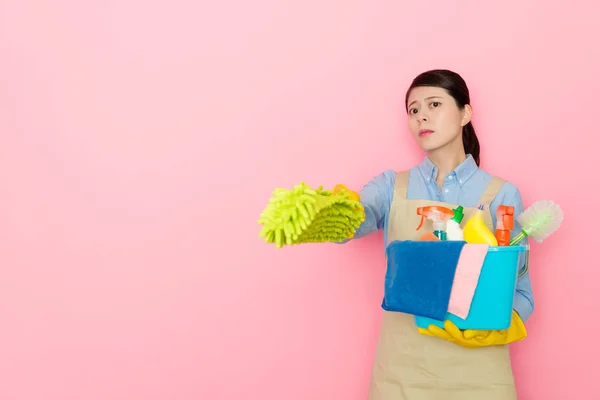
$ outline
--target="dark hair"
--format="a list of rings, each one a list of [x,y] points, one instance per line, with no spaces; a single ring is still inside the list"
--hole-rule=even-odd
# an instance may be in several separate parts
[[[424,72],[416,77],[413,81],[406,94],[405,103],[408,113],[408,98],[412,89],[416,87],[428,86],[437,87],[444,89],[453,97],[458,107],[462,109],[465,105],[470,104],[470,96],[468,88],[463,78],[459,74],[448,70],[438,69]],[[480,163],[480,145],[474,129],[473,124],[470,122],[462,128],[462,137],[465,154],[471,154],[478,166]]]

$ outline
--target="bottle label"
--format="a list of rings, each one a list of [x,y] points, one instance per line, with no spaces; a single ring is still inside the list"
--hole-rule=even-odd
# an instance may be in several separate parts
[[[447,235],[445,231],[434,231],[434,235],[438,237],[440,240],[445,241],[447,240]]]

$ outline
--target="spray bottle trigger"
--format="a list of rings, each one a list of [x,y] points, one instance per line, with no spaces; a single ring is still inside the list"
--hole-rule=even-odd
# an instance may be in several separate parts
[[[422,216],[422,218],[419,225],[416,229],[416,230],[420,230],[425,222],[426,216],[423,212],[423,207],[419,207],[418,209],[417,207],[417,214]]]
[[[504,215],[503,218],[504,225],[505,229],[510,230],[512,230],[514,227],[514,220],[512,217],[512,215]]]
[[[506,230],[512,230],[514,227],[514,215],[515,207],[513,206],[499,205],[497,212],[497,216],[498,222],[502,222],[500,228]]]

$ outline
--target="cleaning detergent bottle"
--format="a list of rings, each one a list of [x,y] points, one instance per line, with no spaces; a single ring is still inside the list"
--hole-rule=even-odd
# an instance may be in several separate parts
[[[422,216],[421,222],[417,229],[418,230],[423,226],[425,219],[431,220],[433,224],[433,232],[436,237],[443,241],[447,241],[447,223],[455,214],[449,209],[445,207],[437,206],[426,206],[417,208],[417,214]]]
[[[460,225],[464,216],[463,211],[463,206],[459,206],[452,210],[453,216],[447,223],[447,240],[454,241],[460,241],[464,240],[464,234],[462,229]]]
[[[475,212],[467,221],[463,230],[465,241],[469,244],[487,244],[491,246],[499,246],[496,238],[492,232],[485,224],[482,217],[482,214],[484,207],[482,203],[475,211]]]
[[[497,219],[495,235],[499,246],[508,246],[510,243],[510,232],[514,227],[514,217],[515,207],[513,206],[500,205],[497,210],[496,215]]]

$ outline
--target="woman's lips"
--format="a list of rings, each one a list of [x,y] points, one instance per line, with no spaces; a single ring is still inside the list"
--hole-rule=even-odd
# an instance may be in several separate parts
[[[431,130],[425,129],[423,129],[419,131],[419,136],[421,137],[429,135],[433,133],[433,131]]]

